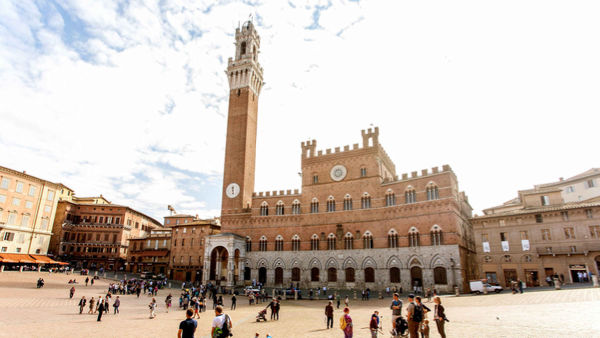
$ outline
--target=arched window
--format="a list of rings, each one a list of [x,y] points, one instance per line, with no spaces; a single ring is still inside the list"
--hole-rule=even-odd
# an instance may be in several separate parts
[[[336,248],[336,239],[334,234],[332,233],[331,232],[328,236],[327,241],[328,250],[335,250]]]
[[[386,193],[386,199],[385,197],[386,202],[386,206],[392,206],[396,205],[396,200],[394,192],[390,189],[388,189]]]
[[[349,232],[344,236],[344,248],[347,250],[352,250],[353,248],[353,243],[354,239],[353,235]]]
[[[292,281],[297,282],[299,282],[301,277],[301,272],[300,268],[296,267],[295,267],[293,268],[292,269]]]
[[[300,249],[300,238],[296,233],[292,238],[292,250],[295,251],[299,251]]]
[[[317,267],[313,267],[311,270],[311,280],[312,282],[316,282],[320,281],[319,274],[319,269]]]
[[[328,282],[337,282],[337,269],[332,267],[331,266],[328,270]]]
[[[388,247],[391,248],[397,248],[398,246],[398,234],[395,229],[391,229],[388,233]]]
[[[434,225],[431,230],[431,245],[435,246],[442,245],[442,229],[438,225]]]
[[[275,240],[275,251],[283,251],[283,237],[280,235],[278,235]]]
[[[240,50],[240,56],[245,55],[246,53],[246,43],[245,41],[241,43]]]
[[[434,284],[442,285],[446,285],[447,283],[447,276],[446,269],[443,267],[435,267],[434,270]]]
[[[367,175],[367,169],[365,167],[361,167],[360,170],[360,177],[366,177]]]
[[[260,216],[268,216],[268,203],[265,201],[261,203],[260,210]]]
[[[327,201],[327,212],[334,212],[335,210],[335,200],[333,196],[329,196],[328,200]]]
[[[317,198],[313,198],[310,205],[311,209],[311,213],[318,213],[319,207],[319,203]]]
[[[400,269],[396,267],[391,267],[389,273],[390,271],[390,282],[393,283],[400,283]]]
[[[439,199],[438,187],[433,183],[429,183],[426,189],[427,195],[427,200],[432,200]]]
[[[361,198],[361,208],[363,209],[367,209],[371,207],[371,198],[369,194],[365,192]]]
[[[345,269],[345,281],[348,282],[355,282],[355,269],[351,267],[349,267]]]
[[[410,185],[405,191],[405,203],[408,204],[415,203],[416,201],[416,191]]]
[[[281,200],[277,202],[276,209],[276,215],[284,215],[284,204]]]
[[[409,246],[412,247],[416,247],[420,246],[420,238],[418,230],[414,227],[412,227],[409,231],[408,237],[409,241]]]
[[[293,201],[292,208],[292,214],[300,214],[301,212],[301,205],[299,201],[297,199]]]
[[[259,250],[262,251],[267,251],[267,240],[266,236],[262,236],[259,241]]]
[[[351,196],[348,194],[346,194],[344,198],[344,210],[351,210],[353,209],[353,205]]]
[[[250,237],[248,235],[246,238],[246,252],[251,252],[252,250],[252,242]]]
[[[373,238],[372,234],[368,231],[367,230],[363,236],[363,248],[366,249],[372,249],[373,247]]]
[[[319,250],[319,238],[316,233],[311,236],[311,250]]]
[[[366,267],[364,271],[365,283],[374,283],[375,279],[375,273],[373,268],[371,267]]]

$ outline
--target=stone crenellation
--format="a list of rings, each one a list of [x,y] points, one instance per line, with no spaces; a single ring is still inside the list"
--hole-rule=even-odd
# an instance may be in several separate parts
[[[286,196],[291,196],[300,195],[299,189],[289,189],[285,190],[281,190],[277,191],[277,190],[272,191],[260,192],[255,192],[253,193],[253,197],[265,197]]]

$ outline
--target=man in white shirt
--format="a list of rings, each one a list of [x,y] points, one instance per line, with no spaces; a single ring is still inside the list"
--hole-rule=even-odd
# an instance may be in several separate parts
[[[232,324],[230,319],[227,315],[223,313],[223,307],[219,305],[215,309],[215,314],[217,316],[213,319],[212,326],[211,337],[220,338],[228,337]],[[226,331],[224,329],[227,324]]]

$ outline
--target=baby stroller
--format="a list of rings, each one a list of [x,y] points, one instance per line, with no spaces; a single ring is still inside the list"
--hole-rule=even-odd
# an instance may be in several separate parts
[[[266,308],[258,312],[258,315],[256,317],[256,321],[258,322],[262,321],[261,320],[266,322],[267,320],[266,316],[267,312],[267,310]]]
[[[399,316],[396,320],[396,326],[395,330],[392,330],[392,336],[395,337],[407,337],[408,335],[408,322],[401,316]]]

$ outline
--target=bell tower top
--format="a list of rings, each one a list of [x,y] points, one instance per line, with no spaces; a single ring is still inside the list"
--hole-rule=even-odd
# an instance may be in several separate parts
[[[258,61],[258,57],[260,46],[260,37],[251,21],[248,21],[241,26],[237,28],[235,34],[235,46],[236,44],[235,58],[229,58],[227,72],[229,80],[230,90],[248,87],[257,95],[259,94],[263,84],[263,70]]]

